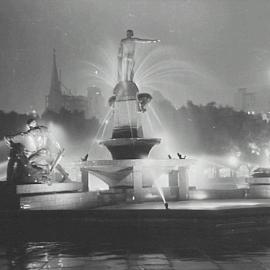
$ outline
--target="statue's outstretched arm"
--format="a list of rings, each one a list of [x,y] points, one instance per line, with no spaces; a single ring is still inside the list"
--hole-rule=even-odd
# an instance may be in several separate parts
[[[134,38],[135,41],[139,43],[147,44],[148,42],[148,44],[151,43],[156,43],[160,42],[160,40],[154,39],[148,39]]]

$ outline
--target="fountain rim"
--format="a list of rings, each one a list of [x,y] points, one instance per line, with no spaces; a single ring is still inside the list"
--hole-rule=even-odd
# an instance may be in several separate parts
[[[109,139],[100,141],[99,144],[107,146],[105,145],[117,146],[131,144],[142,144],[146,143],[149,144],[149,143],[154,145],[156,144],[160,144],[161,140],[161,138],[115,138],[113,139]]]

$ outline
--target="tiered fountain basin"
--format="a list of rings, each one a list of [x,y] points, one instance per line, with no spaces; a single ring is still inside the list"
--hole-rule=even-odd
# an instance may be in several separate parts
[[[100,144],[106,146],[110,152],[114,160],[133,159],[141,159],[147,157],[153,146],[160,143],[161,139],[157,138],[118,138],[116,139],[111,139],[105,140],[100,142]]]

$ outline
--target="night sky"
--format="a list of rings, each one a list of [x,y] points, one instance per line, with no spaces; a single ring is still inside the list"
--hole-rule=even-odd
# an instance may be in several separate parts
[[[185,0],[166,1],[156,0],[117,0],[111,1],[99,0],[93,1],[84,0],[0,0],[0,110],[26,112],[33,108],[43,112],[45,104],[45,96],[49,91],[52,62],[52,52],[55,47],[58,65],[62,70],[62,81],[77,94],[84,94],[87,87],[96,84],[102,88],[107,97],[112,90],[109,85],[90,76],[96,73],[111,83],[112,77],[116,74],[115,65],[119,40],[124,37],[127,29],[134,29],[135,36],[160,39],[161,43],[157,45],[141,46],[137,48],[138,56],[136,63],[138,69],[140,61],[144,63],[140,70],[142,74],[153,65],[157,71],[152,73],[144,80],[139,83],[141,90],[150,91],[158,89],[178,107],[189,99],[197,103],[205,103],[213,100],[223,104],[232,104],[233,93],[239,87],[247,87],[253,91],[259,91],[261,87],[267,87],[270,82],[270,0],[236,0]]]

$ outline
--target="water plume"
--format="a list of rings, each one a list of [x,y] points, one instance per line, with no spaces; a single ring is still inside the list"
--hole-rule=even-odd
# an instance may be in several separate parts
[[[8,161],[2,161],[4,162],[0,162],[0,181],[6,181],[6,177],[7,165]]]
[[[200,87],[200,92],[210,92],[214,93],[226,87],[219,81],[207,70],[198,63],[184,60],[185,59],[181,56],[185,54],[177,48],[170,46],[165,46],[161,43],[160,45],[148,48],[138,45],[136,49],[134,77],[134,81],[138,86],[141,92],[154,91],[164,92],[165,89],[168,96],[174,103],[178,104],[183,101],[183,97],[188,98],[191,94],[191,89],[196,90]],[[81,62],[85,65],[83,72],[92,84],[96,85],[110,94],[117,82],[117,66],[118,62],[117,57],[118,48],[119,44],[107,39],[106,44],[100,45],[96,55],[98,64],[94,60]],[[181,101],[176,99],[179,97],[179,91],[182,95]]]
[[[158,115],[155,110],[151,105],[152,104],[147,105],[149,106],[151,112],[155,118],[162,129],[163,131],[164,129],[164,127]]]
[[[165,196],[163,191],[162,186],[163,181],[166,176],[167,175],[163,174],[161,175],[156,179],[154,181],[154,185],[157,189],[162,199],[164,204],[166,203],[166,201]]]
[[[113,114],[113,110],[111,107],[107,112],[100,125],[94,138],[91,142],[88,151],[88,153],[91,153],[94,147],[95,144],[96,146],[99,142],[99,141],[103,139],[107,126],[109,122],[110,121]],[[99,136],[101,132],[101,137],[99,137]]]

